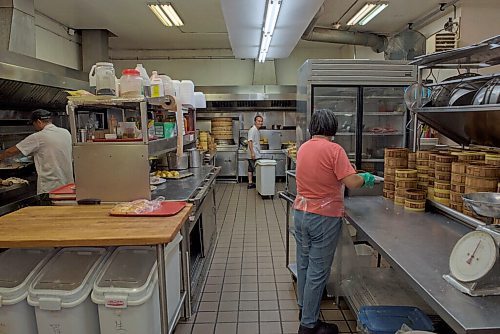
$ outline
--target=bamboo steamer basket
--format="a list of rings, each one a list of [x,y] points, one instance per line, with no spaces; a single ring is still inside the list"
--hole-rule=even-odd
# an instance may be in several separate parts
[[[443,190],[450,191],[451,187],[451,184],[447,182],[437,181],[435,182],[434,183],[434,188],[438,190]]]
[[[394,203],[397,205],[404,206],[405,202],[405,197],[403,196],[399,196],[395,195],[394,199]]]
[[[417,183],[419,182],[415,179],[416,180],[396,180],[395,187],[396,185],[396,189],[399,188],[417,188]]]
[[[444,163],[436,162],[435,165],[435,171],[448,172],[452,173],[452,164],[450,163]]]
[[[419,182],[428,182],[429,178],[430,178],[428,174],[417,174],[417,178]]]
[[[384,173],[384,182],[390,182],[394,183],[395,181],[395,175],[393,174]]]
[[[493,222],[493,218],[486,217],[480,216],[476,214],[472,211],[466,206],[464,204],[463,209],[463,213],[468,216],[474,218],[483,222],[487,224],[491,224]]]
[[[459,212],[462,212],[463,210],[463,204],[459,203],[455,203],[450,201],[450,208]]]
[[[486,155],[482,152],[468,151],[463,151],[461,152],[452,152],[451,154],[457,157],[458,161],[465,162],[477,160],[484,160]]]
[[[496,178],[500,177],[500,166],[486,165],[468,164],[466,172],[467,176],[472,176],[486,178]]]
[[[422,167],[428,167],[429,165],[429,161],[427,160],[417,160],[416,162],[416,166],[419,167],[419,166]]]
[[[448,190],[442,190],[434,188],[434,197],[437,198],[446,199],[450,199],[450,191]]]
[[[395,189],[395,183],[393,182],[385,181],[384,179],[384,189],[387,190],[394,191]]]
[[[396,169],[395,174],[396,180],[412,180],[417,179],[417,170],[413,169]]]
[[[408,161],[411,162],[416,162],[417,158],[417,153],[415,152],[409,152],[408,155]]]
[[[498,179],[496,178],[487,178],[475,177],[467,174],[465,184],[467,186],[481,188],[486,188],[493,189],[497,188],[498,183]]]
[[[403,158],[407,160],[409,151],[407,148],[385,148],[384,153],[384,157],[387,158]]]
[[[395,192],[395,196],[401,197],[405,197],[406,195],[406,191],[411,188],[396,188]]]
[[[387,167],[390,167],[398,169],[401,168],[407,168],[408,164],[407,158],[394,158],[388,157],[390,158],[385,158],[384,162]]]
[[[466,172],[467,167],[467,163],[461,162],[453,162],[451,168],[451,172],[457,174],[465,174]]]
[[[434,198],[434,188],[432,187],[428,187],[427,190],[427,198],[431,200],[435,199]]]
[[[500,166],[500,154],[486,154],[485,157],[485,161],[486,163],[491,165]]]
[[[454,203],[463,203],[462,195],[463,194],[450,191],[450,201]]]
[[[433,200],[437,202],[446,206],[449,206],[450,205],[450,201],[449,199],[441,198],[434,196]]]
[[[453,162],[458,160],[458,157],[456,156],[451,155],[447,154],[439,154],[435,156],[435,162],[438,163],[445,163],[450,164]]]
[[[461,174],[451,173],[451,183],[454,184],[458,184],[465,185],[466,178],[466,174]]]
[[[500,225],[500,218],[494,218],[493,223],[495,225]]]
[[[461,193],[461,194],[465,193],[465,188],[467,187],[463,184],[453,184],[452,182],[450,190],[457,193]]]
[[[465,186],[465,191],[464,193],[466,194],[480,192],[494,192],[495,190],[495,188],[487,188],[479,187]]]
[[[424,212],[426,203],[425,198],[423,199],[425,200],[417,200],[405,199],[405,201],[404,206],[406,210],[418,212]]]
[[[429,170],[431,170],[431,168],[427,166],[421,166],[417,165],[417,173],[420,174],[429,174]]]
[[[417,166],[415,162],[410,162],[409,160],[408,165],[408,169],[416,169],[416,165]]]
[[[428,183],[426,182],[418,182],[417,185],[417,189],[425,191],[427,191],[428,185]]]
[[[383,189],[383,196],[386,198],[393,200],[395,196],[395,191],[394,191]]]
[[[431,151],[425,150],[420,150],[416,152],[416,159],[419,160],[429,160],[429,157],[431,153]]]
[[[451,180],[451,172],[445,172],[435,171],[435,181],[446,181],[450,182]]]
[[[425,201],[426,196],[426,192],[418,189],[406,189],[405,195],[405,199],[416,201]]]

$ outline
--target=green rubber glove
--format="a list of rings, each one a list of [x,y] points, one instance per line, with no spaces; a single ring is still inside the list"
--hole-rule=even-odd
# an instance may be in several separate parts
[[[358,173],[358,175],[362,177],[364,181],[362,188],[373,188],[374,186],[375,176],[370,173],[367,172],[363,173]]]

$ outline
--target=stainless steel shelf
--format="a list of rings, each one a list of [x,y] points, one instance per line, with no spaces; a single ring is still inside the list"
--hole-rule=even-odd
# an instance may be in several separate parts
[[[400,100],[402,99],[402,95],[398,95],[396,96],[364,96],[364,99],[400,99]]]
[[[363,132],[363,136],[400,136],[405,135],[401,132],[397,132],[381,133],[375,133]]]
[[[366,112],[362,114],[364,115],[362,116],[403,116],[407,115],[403,112]]]
[[[384,159],[382,158],[378,159],[380,158],[369,158],[367,159],[363,159],[360,161],[365,162],[384,162]]]
[[[335,135],[338,136],[353,136],[356,134],[353,132],[339,132]]]

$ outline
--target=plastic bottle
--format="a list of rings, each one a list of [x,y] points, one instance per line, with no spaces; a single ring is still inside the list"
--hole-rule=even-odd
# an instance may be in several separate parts
[[[143,87],[143,80],[141,76],[139,71],[135,69],[126,69],[122,71],[122,75],[120,79],[120,96],[125,97],[131,98],[135,97],[139,97],[142,95]]]
[[[162,74],[159,75],[159,76],[162,80],[164,88],[164,94],[165,96],[169,95],[171,96],[175,96],[175,89],[173,85],[172,80],[169,76]]]
[[[137,64],[136,66],[136,70],[138,70],[143,80],[143,95],[147,97],[151,97],[151,86],[150,79],[145,68],[144,68],[142,64]]]
[[[153,98],[160,97],[164,96],[164,92],[163,83],[162,79],[158,75],[157,71],[153,71],[150,79],[151,85],[151,97]]]

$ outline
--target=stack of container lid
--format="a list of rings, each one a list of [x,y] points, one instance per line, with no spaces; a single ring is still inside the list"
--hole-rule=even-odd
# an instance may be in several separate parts
[[[451,180],[452,162],[457,161],[458,157],[453,155],[445,154],[435,154],[434,171],[434,200],[437,202],[450,207],[450,198]]]
[[[425,210],[426,198],[426,191],[417,189],[407,189],[405,193],[405,197],[404,206],[405,210],[407,210],[417,212],[424,212]]]
[[[408,169],[416,169],[417,153],[415,152],[409,152],[408,155]]]
[[[395,186],[395,204],[405,206],[406,192],[411,189],[416,189],[417,185],[417,170],[411,169],[396,169]]]
[[[417,151],[416,154],[416,162],[417,176],[418,180],[417,187],[419,189],[425,190],[427,191],[429,180],[429,159],[430,151]]]
[[[384,188],[383,193],[385,198],[394,199],[395,197],[396,175],[396,169],[406,169],[408,164],[408,149],[404,148],[385,148],[384,155]]]

